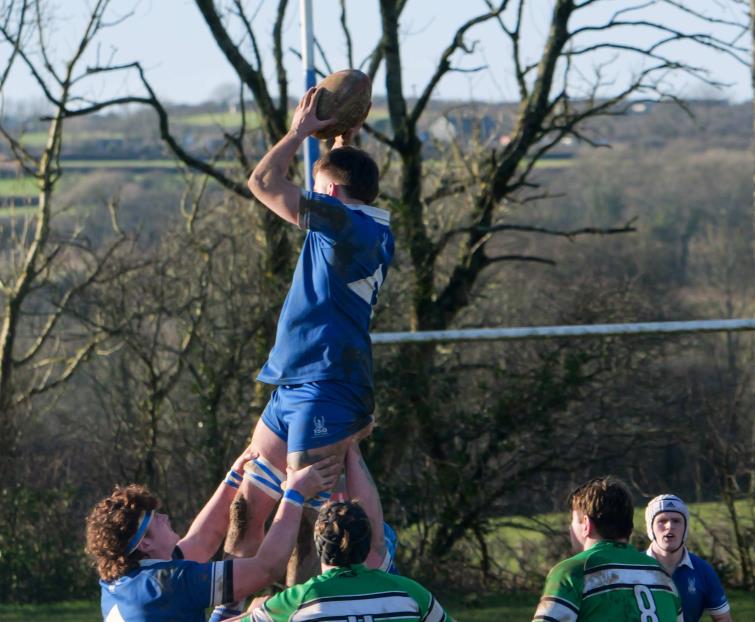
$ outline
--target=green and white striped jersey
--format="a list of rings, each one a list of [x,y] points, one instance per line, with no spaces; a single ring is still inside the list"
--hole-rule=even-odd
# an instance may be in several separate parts
[[[294,586],[273,596],[249,616],[249,622],[405,622],[451,622],[451,619],[429,591],[411,579],[358,565],[348,568],[334,568],[300,585]]]
[[[682,622],[681,604],[672,579],[658,563],[648,563],[646,555],[628,544],[611,541],[601,541],[588,549],[555,565],[547,577],[544,590],[534,617],[534,621],[560,622]]]

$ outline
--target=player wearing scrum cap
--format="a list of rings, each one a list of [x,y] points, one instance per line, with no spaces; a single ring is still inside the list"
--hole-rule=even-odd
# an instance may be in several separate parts
[[[645,518],[648,538],[652,541],[646,553],[658,560],[671,575],[681,598],[685,622],[699,622],[704,612],[708,613],[715,622],[731,622],[729,603],[717,574],[709,563],[688,551],[686,547],[690,517],[688,507],[678,496],[663,493],[650,501],[645,510]]]

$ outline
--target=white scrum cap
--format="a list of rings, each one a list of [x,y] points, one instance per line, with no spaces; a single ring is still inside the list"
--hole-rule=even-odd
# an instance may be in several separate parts
[[[682,543],[686,542],[688,531],[690,517],[688,507],[679,497],[669,494],[662,494],[652,499],[648,504],[645,511],[645,519],[648,537],[651,541],[655,540],[653,529],[653,522],[657,515],[664,512],[675,512],[680,514],[684,517],[685,523]]]

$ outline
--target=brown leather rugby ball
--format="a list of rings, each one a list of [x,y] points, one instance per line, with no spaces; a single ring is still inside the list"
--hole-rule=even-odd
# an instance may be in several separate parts
[[[317,86],[322,90],[317,103],[316,114],[319,119],[335,119],[334,123],[323,128],[314,133],[317,138],[322,139],[333,138],[342,134],[362,121],[369,107],[371,100],[371,79],[361,71],[353,69],[347,69],[332,73],[323,79]]]

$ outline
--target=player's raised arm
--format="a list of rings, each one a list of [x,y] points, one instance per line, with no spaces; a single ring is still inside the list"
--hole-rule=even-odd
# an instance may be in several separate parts
[[[229,524],[230,507],[243,476],[245,466],[248,461],[258,457],[249,445],[244,451],[234,462],[226,477],[192,523],[187,533],[178,543],[183,553],[185,559],[201,562],[210,560],[225,537]]]
[[[296,153],[304,140],[316,131],[332,123],[331,119],[321,120],[316,117],[316,106],[320,91],[314,87],[309,89],[297,106],[288,132],[260,161],[252,172],[248,181],[248,187],[257,199],[276,214],[291,223],[298,225],[300,189],[287,178],[287,172]]]
[[[390,564],[390,560],[386,563],[386,548],[384,534],[384,517],[378,491],[356,442],[349,445],[346,456],[346,471],[347,491],[350,498],[358,500],[368,516],[371,527],[371,547],[365,563],[368,567],[384,569]]]

